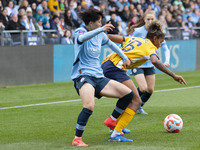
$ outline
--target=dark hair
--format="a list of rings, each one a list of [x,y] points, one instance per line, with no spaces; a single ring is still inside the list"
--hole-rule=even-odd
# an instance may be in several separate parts
[[[100,17],[104,18],[104,16],[102,12],[98,10],[93,8],[90,8],[86,10],[81,12],[78,14],[81,19],[83,20],[86,25],[88,25],[90,21],[94,22],[100,19]]]
[[[53,15],[52,20],[56,20],[54,19],[59,18],[59,16],[55,15]]]
[[[165,36],[163,32],[162,31],[162,27],[158,21],[153,21],[155,22],[152,22],[148,28],[148,32],[146,36],[146,38],[150,39],[152,41],[154,36],[156,36],[158,38],[164,38]]]

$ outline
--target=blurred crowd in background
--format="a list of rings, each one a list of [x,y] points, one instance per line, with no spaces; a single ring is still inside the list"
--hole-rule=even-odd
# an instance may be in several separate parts
[[[143,14],[147,10],[152,8],[155,12],[157,18],[162,25],[166,35],[172,35],[167,29],[172,27],[181,28],[188,32],[198,39],[199,35],[199,30],[193,29],[196,27],[200,27],[200,0],[0,0],[0,30],[28,30],[27,35],[30,36],[34,34],[32,31],[40,31],[38,36],[43,38],[39,40],[41,40],[43,44],[49,43],[58,44],[56,43],[67,44],[73,44],[73,34],[76,28],[85,24],[78,18],[78,13],[87,9],[93,7],[100,10],[104,12],[105,17],[102,22],[102,26],[103,25],[110,21],[115,27],[115,30],[109,33],[112,34],[127,35],[127,28],[135,23]],[[12,37],[12,41],[20,41],[20,35],[15,33],[9,33],[11,35],[5,34],[4,38]],[[55,30],[58,32],[48,32],[50,33],[41,32],[45,30]],[[58,36],[61,36],[60,40],[58,40]],[[47,41],[46,37],[50,37]]]

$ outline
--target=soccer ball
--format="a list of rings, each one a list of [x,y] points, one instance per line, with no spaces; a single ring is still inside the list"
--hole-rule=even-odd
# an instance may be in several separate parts
[[[181,130],[183,126],[183,122],[181,118],[181,117],[176,114],[171,114],[167,116],[164,120],[164,127],[168,132],[173,133],[177,133]]]

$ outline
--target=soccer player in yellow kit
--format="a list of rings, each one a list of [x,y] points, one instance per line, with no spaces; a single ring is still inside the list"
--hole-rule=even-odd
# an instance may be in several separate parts
[[[128,69],[132,69],[144,63],[148,60],[151,60],[152,64],[158,69],[172,77],[173,79],[181,84],[183,83],[186,84],[186,83],[182,76],[179,76],[172,72],[165,66],[162,63],[159,59],[157,52],[157,50],[161,45],[163,41],[165,36],[162,30],[161,26],[158,22],[154,22],[149,26],[147,35],[145,39],[134,37],[124,37],[116,35],[107,35],[113,41],[122,44],[121,49],[127,57],[131,60],[131,64]],[[141,100],[137,90],[133,82],[130,78],[126,73],[127,69],[125,69],[121,58],[118,54],[114,53],[109,55],[108,57],[103,60],[102,65],[103,72],[106,78],[110,78],[122,83],[128,87],[133,91],[134,95],[132,100],[128,107],[125,110],[120,117],[116,118],[112,116],[108,117],[104,122],[110,129],[114,130],[109,137],[109,141],[118,141],[122,131],[132,119],[138,109],[141,105]],[[127,142],[131,142],[131,140],[127,140]]]

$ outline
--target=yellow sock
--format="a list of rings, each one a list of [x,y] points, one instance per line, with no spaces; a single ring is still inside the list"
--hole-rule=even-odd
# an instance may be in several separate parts
[[[130,108],[126,108],[124,112],[122,114],[119,119],[116,128],[115,126],[115,130],[116,130],[121,133],[122,131],[128,124],[132,119],[135,114],[135,113],[136,112],[131,109]]]
[[[118,121],[119,121],[121,117],[124,112],[117,118],[116,122],[118,123]]]

